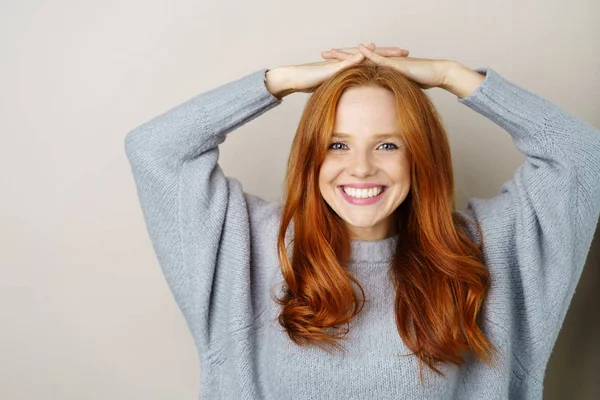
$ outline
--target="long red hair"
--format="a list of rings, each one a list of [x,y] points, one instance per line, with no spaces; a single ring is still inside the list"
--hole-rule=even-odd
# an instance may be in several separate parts
[[[297,345],[313,344],[327,351],[326,344],[340,349],[339,341],[349,330],[339,330],[341,325],[347,325],[361,310],[364,304],[364,291],[359,283],[345,268],[351,257],[351,240],[344,221],[333,211],[321,196],[319,188],[319,171],[327,153],[333,129],[337,103],[346,89],[367,85],[375,85],[392,91],[396,96],[398,118],[402,122],[404,142],[411,156],[411,191],[395,212],[400,237],[389,272],[396,289],[395,306],[396,324],[403,341],[419,359],[419,371],[422,382],[422,361],[438,374],[444,375],[434,366],[441,362],[462,365],[469,351],[489,365],[497,350],[487,339],[478,325],[491,274],[483,263],[482,234],[477,225],[478,241],[473,243],[465,231],[467,221],[455,212],[453,171],[447,135],[434,106],[419,85],[388,66],[359,64],[344,68],[317,87],[308,100],[300,120],[290,153],[285,181],[284,204],[277,243],[278,255],[284,281],[283,298],[274,299],[283,306],[278,321]],[[284,243],[289,224],[293,225],[293,236],[289,244]],[[362,298],[355,292],[352,282],[361,290]]]

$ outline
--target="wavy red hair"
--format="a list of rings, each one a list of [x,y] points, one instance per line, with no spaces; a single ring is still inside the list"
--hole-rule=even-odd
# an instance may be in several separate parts
[[[284,283],[283,297],[274,299],[283,306],[277,320],[297,345],[313,344],[327,351],[327,345],[340,348],[339,339],[343,339],[348,330],[342,331],[339,326],[346,325],[363,309],[365,294],[360,284],[346,269],[351,256],[351,240],[344,221],[333,211],[321,196],[319,188],[319,171],[328,151],[335,119],[336,106],[344,91],[353,87],[373,85],[388,89],[395,94],[403,138],[411,157],[411,189],[406,199],[395,211],[399,235],[397,248],[389,271],[396,289],[395,305],[396,324],[403,341],[419,359],[419,373],[422,383],[422,362],[437,373],[443,375],[434,365],[438,363],[452,363],[462,366],[469,351],[489,365],[497,350],[486,338],[479,326],[481,312],[489,285],[490,274],[482,259],[482,233],[477,225],[478,242],[472,242],[464,229],[469,222],[455,211],[453,171],[447,135],[434,106],[419,85],[388,66],[358,64],[343,69],[316,88],[308,100],[300,120],[289,157],[284,189],[284,201],[277,246]],[[289,225],[293,226],[293,236],[289,244],[284,243]],[[362,298],[354,291],[353,282],[361,290]]]

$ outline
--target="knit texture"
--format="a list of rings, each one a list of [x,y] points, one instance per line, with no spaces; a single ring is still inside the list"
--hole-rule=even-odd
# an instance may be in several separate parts
[[[160,266],[196,344],[201,370],[200,399],[541,399],[546,367],[587,257],[600,212],[600,131],[554,104],[503,78],[490,67],[476,69],[486,78],[470,96],[457,100],[500,126],[510,134],[514,144],[527,158],[510,180],[502,185],[500,194],[490,199],[471,198],[461,214],[482,227],[484,242],[484,261],[491,273],[491,287],[483,311],[482,330],[499,351],[500,368],[492,368],[472,358],[461,369],[453,365],[441,366],[444,378],[424,367],[425,386],[420,386],[416,356],[398,356],[410,353],[397,332],[393,307],[395,291],[387,274],[398,236],[376,241],[353,241],[350,270],[365,289],[366,303],[361,313],[351,322],[343,352],[327,353],[316,347],[296,346],[276,320],[279,310],[271,295],[280,295],[283,281],[277,258],[276,242],[282,206],[245,192],[237,179],[225,176],[218,163],[219,149],[227,134],[283,102],[268,92],[264,82],[265,68],[200,94],[130,131],[125,138],[125,150],[131,167],[148,233]],[[476,240],[474,229],[469,234]]]

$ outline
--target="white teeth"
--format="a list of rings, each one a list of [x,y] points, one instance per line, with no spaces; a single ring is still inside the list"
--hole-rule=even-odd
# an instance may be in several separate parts
[[[383,187],[374,188],[366,189],[357,189],[349,187],[344,187],[343,189],[345,193],[352,197],[359,198],[367,198],[374,197],[378,195],[383,191]]]

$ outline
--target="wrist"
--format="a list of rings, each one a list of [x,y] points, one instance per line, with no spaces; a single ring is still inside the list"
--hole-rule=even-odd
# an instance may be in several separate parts
[[[443,83],[440,87],[454,94],[459,98],[463,98],[467,97],[474,92],[485,79],[485,75],[479,73],[460,63],[455,61],[450,61],[445,70]]]
[[[270,69],[266,72],[265,77],[265,85],[268,91],[274,96],[280,100],[287,95],[293,93],[289,86],[289,82],[287,70],[283,67],[279,67]]]

